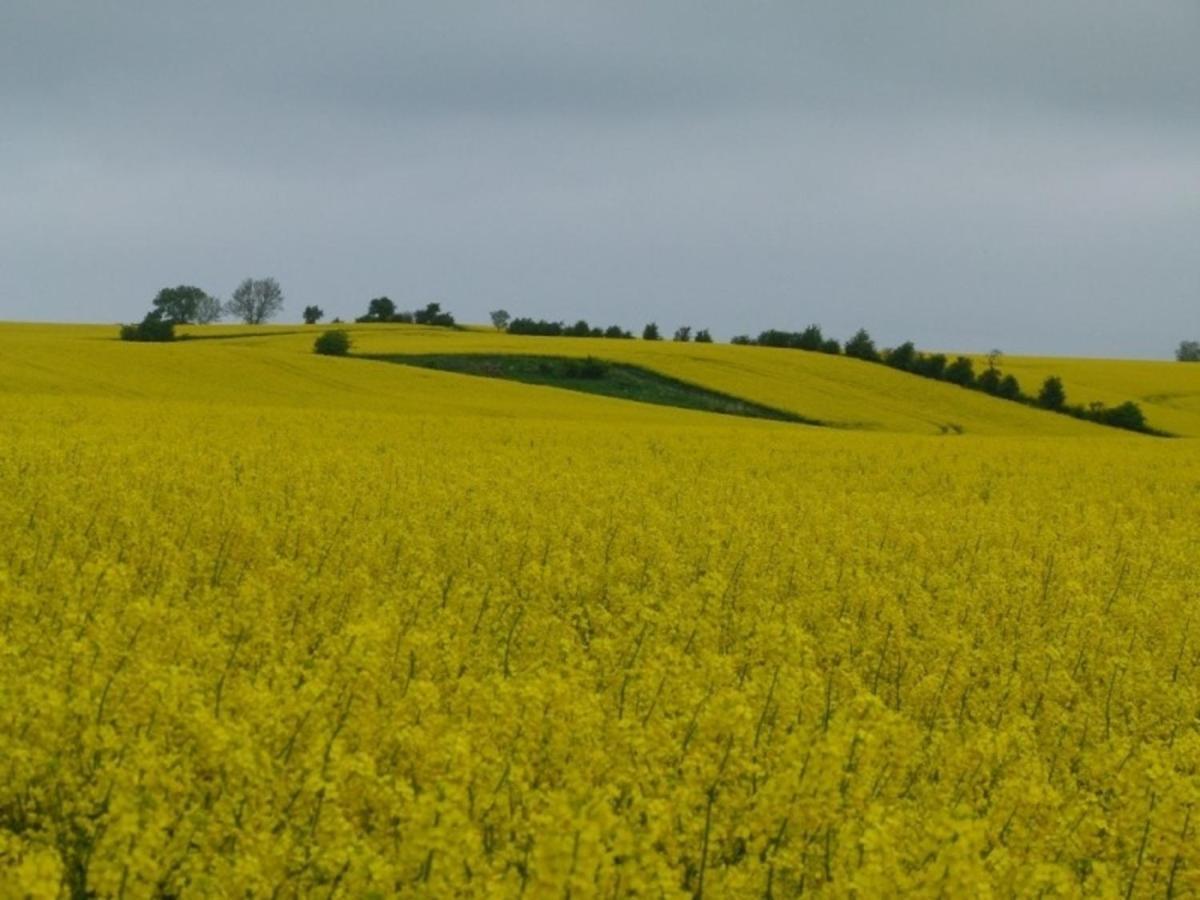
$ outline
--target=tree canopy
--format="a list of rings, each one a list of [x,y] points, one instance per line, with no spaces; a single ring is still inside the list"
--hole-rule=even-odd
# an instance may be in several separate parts
[[[187,285],[179,285],[175,287],[162,288],[152,302],[153,308],[163,320],[178,324],[186,324],[195,323],[206,324],[220,317],[219,302],[215,300],[199,287]],[[215,304],[216,314],[212,315]]]
[[[1054,376],[1049,376],[1044,382],[1037,398],[1038,404],[1044,408],[1052,410],[1062,410],[1066,403],[1066,393],[1061,378]]]
[[[269,277],[261,279],[247,278],[242,281],[226,305],[229,314],[240,319],[247,324],[255,325],[264,323],[277,315],[282,309],[284,296],[279,284],[274,278]]]

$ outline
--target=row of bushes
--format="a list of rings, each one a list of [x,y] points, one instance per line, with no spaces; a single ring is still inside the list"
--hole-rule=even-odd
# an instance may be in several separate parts
[[[120,325],[119,336],[122,341],[155,342],[165,342],[174,341],[176,337],[175,332],[176,322],[172,319],[165,317],[160,310],[152,310],[138,323]]]
[[[617,325],[611,325],[606,328],[590,326],[586,320],[580,320],[571,326],[559,321],[535,320],[531,318],[517,318],[509,321],[504,329],[508,334],[525,335],[581,337],[589,337],[615,339],[633,339],[633,334]]]
[[[788,331],[777,329],[771,329],[761,332],[756,339],[744,334],[731,339],[732,344],[763,346],[820,352],[832,355],[844,355],[869,361],[880,361],[880,353],[876,348],[873,340],[865,329],[861,329],[843,344],[833,338],[826,337],[818,324],[811,324],[801,331]]]
[[[592,326],[583,318],[570,326],[564,322],[524,317],[511,318],[506,310],[496,310],[490,314],[494,326],[499,330],[516,335],[621,339],[633,339],[635,334],[616,325],[606,327]],[[713,343],[709,329],[699,329],[693,334],[691,326],[684,325],[676,329],[672,340],[679,342]],[[658,341],[663,339],[657,323],[652,322],[643,327],[642,340]]]
[[[772,329],[761,332],[756,339],[743,334],[732,339],[733,344],[786,348],[840,355],[889,366],[918,376],[944,381],[1010,401],[1019,402],[1106,425],[1146,433],[1158,433],[1149,427],[1139,406],[1130,401],[1111,408],[1101,403],[1069,404],[1060,377],[1048,377],[1036,397],[1024,393],[1017,378],[1010,373],[1003,373],[997,366],[998,352],[989,355],[987,368],[977,374],[973,359],[962,355],[951,359],[944,354],[919,352],[910,340],[894,348],[880,350],[866,329],[860,329],[843,344],[825,335],[819,325],[813,324],[800,331]],[[491,315],[494,326],[511,334],[555,336],[627,338],[633,335],[615,325],[605,329],[590,326],[584,319],[569,327],[562,322],[528,318],[511,319],[505,310],[496,310]],[[643,330],[643,340],[662,340],[657,323],[649,323]],[[674,341],[691,341],[691,328],[684,326],[675,331]],[[706,329],[696,333],[696,342],[711,342],[711,336]]]
[[[370,300],[366,314],[355,319],[359,323],[374,323],[387,322],[446,327],[452,327],[456,325],[455,317],[447,311],[442,311],[440,304],[435,302],[428,303],[423,309],[408,311],[400,311],[389,297],[383,296]]]
[[[733,343],[755,344],[761,347],[786,347],[820,353],[844,354],[853,358],[884,365],[925,378],[930,378],[1012,401],[1119,428],[1151,434],[1158,433],[1146,424],[1146,418],[1137,403],[1127,402],[1111,408],[1102,403],[1070,404],[1060,378],[1053,376],[1047,378],[1036,396],[1026,395],[1014,373],[1002,373],[996,363],[1001,354],[995,351],[988,355],[988,367],[977,373],[974,361],[964,355],[951,359],[945,353],[921,353],[910,340],[894,348],[879,350],[866,329],[860,329],[842,347],[831,338],[824,337],[820,325],[810,325],[802,331],[764,330],[755,341],[748,336],[733,337]]]
[[[879,350],[866,329],[860,329],[843,345],[824,336],[820,326],[813,324],[799,332],[771,329],[760,333],[757,339],[744,335],[733,338],[731,343],[807,350],[845,356],[884,365],[919,376],[947,382],[1004,399],[1029,405],[1114,427],[1145,433],[1160,434],[1147,424],[1143,412],[1136,403],[1126,402],[1112,408],[1097,402],[1086,405],[1068,403],[1061,379],[1056,376],[1047,377],[1036,397],[1024,393],[1015,375],[1002,373],[997,364],[1000,354],[996,351],[989,355],[987,368],[977,374],[972,358],[961,356],[951,359],[944,354],[919,352],[910,340],[894,348]]]
[[[912,342],[906,342],[894,348],[875,353],[872,343],[870,353],[862,358],[920,376],[945,381],[1002,398],[1114,427],[1146,433],[1157,433],[1148,426],[1142,411],[1136,403],[1126,402],[1112,408],[1096,401],[1087,405],[1069,404],[1061,378],[1054,376],[1046,377],[1036,397],[1024,393],[1017,378],[1011,374],[1003,374],[997,364],[1000,355],[997,350],[989,354],[987,367],[977,374],[973,360],[961,355],[952,360],[940,353],[933,354],[918,352]]]
[[[793,332],[775,329],[770,329],[760,333],[757,339],[744,335],[735,336],[732,340],[732,344],[753,345],[805,350],[836,355],[841,353],[842,347],[838,341],[824,336],[820,326],[813,324],[798,332]]]

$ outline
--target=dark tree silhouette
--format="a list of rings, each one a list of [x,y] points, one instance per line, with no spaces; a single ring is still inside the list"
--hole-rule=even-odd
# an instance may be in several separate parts
[[[171,288],[162,288],[151,304],[163,319],[178,324],[187,324],[201,321],[211,309],[213,301],[206,292],[196,286],[181,285]]]
[[[1066,404],[1066,393],[1060,378],[1056,376],[1051,376],[1045,379],[1037,398],[1038,405],[1046,409],[1058,411],[1062,410]]]
[[[865,329],[859,329],[852,338],[847,341],[844,346],[844,352],[846,356],[868,361],[879,361],[879,355],[873,340]]]

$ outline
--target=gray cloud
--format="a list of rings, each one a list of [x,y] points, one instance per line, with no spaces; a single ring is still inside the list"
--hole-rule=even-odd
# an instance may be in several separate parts
[[[106,321],[136,317],[160,286],[185,281],[225,294],[247,274],[274,274],[283,283],[293,314],[309,301],[347,317],[381,292],[408,306],[438,297],[463,317],[481,321],[496,304],[526,314],[620,322],[708,325],[721,335],[819,321],[839,335],[865,323],[883,340],[952,348],[1159,356],[1200,327],[1200,8],[1188,1],[1134,8],[1119,2],[947,4],[654,3],[358,4],[70,4],[16,0],[0,8],[0,317]]]

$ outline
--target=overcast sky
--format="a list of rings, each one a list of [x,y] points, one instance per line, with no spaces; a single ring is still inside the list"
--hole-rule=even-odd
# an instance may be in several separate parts
[[[242,277],[273,275],[283,286],[290,320],[309,302],[347,318],[384,293],[404,309],[437,299],[465,321],[481,321],[497,306],[517,314],[605,323],[709,326],[717,337],[818,322],[838,338],[865,324],[883,344],[910,339],[930,348],[1163,357],[1184,337],[1200,339],[1200,4],[1195,0],[1000,0],[996,2],[544,2],[76,2],[5,0],[0,4],[0,319],[115,321],[139,318],[160,287],[189,282],[226,298]]]

